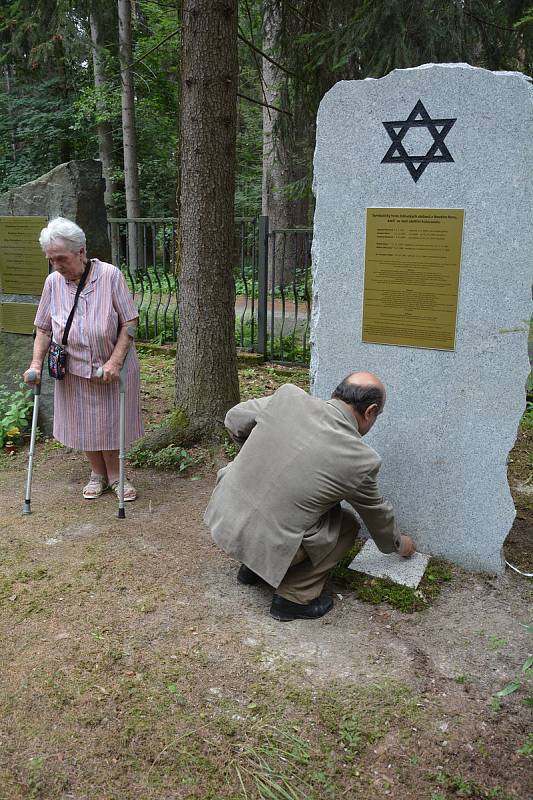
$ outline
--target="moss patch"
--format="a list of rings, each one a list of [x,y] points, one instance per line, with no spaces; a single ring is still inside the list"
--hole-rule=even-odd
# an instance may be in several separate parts
[[[451,580],[452,575],[451,567],[447,562],[433,559],[429,563],[422,581],[417,589],[401,586],[387,579],[371,577],[349,569],[348,566],[364,544],[359,539],[354,546],[339,563],[332,574],[332,580],[344,588],[354,591],[359,600],[373,604],[378,604],[384,602],[405,613],[411,613],[428,608],[439,594],[443,584]]]
[[[189,424],[189,420],[187,415],[184,410],[180,408],[176,408],[169,416],[167,421],[170,429],[173,433],[178,433],[182,431],[187,428]]]

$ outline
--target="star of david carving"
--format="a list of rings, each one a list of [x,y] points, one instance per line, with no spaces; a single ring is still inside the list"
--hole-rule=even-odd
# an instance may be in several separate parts
[[[430,163],[450,163],[454,160],[443,140],[456,122],[456,118],[442,119],[432,119],[421,101],[419,99],[406,120],[382,122],[393,143],[380,163],[404,163],[416,183]],[[434,141],[425,155],[410,155],[406,150],[402,141],[409,129],[426,127]]]

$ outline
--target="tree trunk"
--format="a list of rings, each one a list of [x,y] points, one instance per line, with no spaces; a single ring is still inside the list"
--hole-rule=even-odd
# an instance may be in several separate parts
[[[191,425],[207,434],[221,428],[226,411],[239,401],[235,338],[233,266],[234,214],[238,61],[237,54],[237,0],[183,0],[183,24],[181,102],[181,260],[179,322],[176,373],[176,404]]]
[[[132,44],[131,5],[130,0],[118,0],[119,38],[119,53],[121,77],[122,120],[125,182],[126,212],[128,218],[140,218],[140,204],[135,113],[135,102],[132,67]],[[138,269],[139,259],[140,243],[135,224],[129,224],[128,229],[129,259],[130,269],[134,272]]]
[[[69,89],[69,82],[67,74],[68,67],[65,54],[64,39],[60,36],[55,36],[53,42],[53,52],[48,59],[48,73],[50,78],[58,80],[59,92],[58,102],[62,103],[66,108],[72,101]],[[59,159],[60,163],[66,163],[72,159],[73,151],[72,143],[68,128],[66,129],[62,127],[59,133],[58,150],[59,148]]]
[[[113,138],[111,121],[102,118],[104,111],[102,100],[98,97],[96,108],[98,120],[96,125],[100,160],[101,160],[105,185],[104,200],[108,217],[116,217],[113,195],[119,188],[112,178],[114,165],[113,152]],[[105,60],[103,54],[103,50],[111,37],[106,36],[106,22],[101,8],[96,4],[90,13],[89,17],[93,55],[94,84],[97,91],[105,90],[106,82]],[[118,238],[115,226],[113,226],[111,232],[111,245],[114,263],[118,265]]]
[[[12,104],[13,85],[12,66],[8,63],[6,63],[3,68],[5,90],[8,97],[7,104],[7,111],[9,120],[10,128],[11,150],[13,163],[17,161],[17,152],[16,129],[13,117]]]
[[[269,251],[269,270],[274,270],[276,285],[290,285],[305,262],[305,250],[302,246],[303,238],[287,233],[273,233],[308,225],[308,202],[305,198],[289,199],[286,188],[303,177],[304,171],[303,165],[299,163],[294,121],[290,118],[285,119],[283,130],[280,124],[279,113],[271,108],[263,108],[263,169],[262,192],[262,214],[269,217],[269,228],[272,233]],[[281,12],[279,7],[273,5],[264,13],[263,26],[263,51],[275,57],[276,46]],[[280,76],[278,68],[263,57],[262,64],[266,102],[270,105],[279,107],[281,103],[279,92]]]

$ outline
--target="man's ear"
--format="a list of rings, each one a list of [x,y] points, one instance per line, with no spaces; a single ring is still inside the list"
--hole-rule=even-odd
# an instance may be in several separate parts
[[[365,418],[366,419],[370,420],[376,417],[379,411],[379,405],[375,403],[367,407],[364,414]]]

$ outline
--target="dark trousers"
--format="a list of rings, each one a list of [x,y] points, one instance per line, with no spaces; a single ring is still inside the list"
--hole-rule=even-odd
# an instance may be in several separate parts
[[[313,565],[302,545],[298,550],[282,581],[276,590],[276,594],[290,601],[301,604],[306,604],[321,594],[329,573],[354,544],[360,526],[353,512],[343,508],[342,515],[341,529],[337,540],[328,554],[317,564]]]

